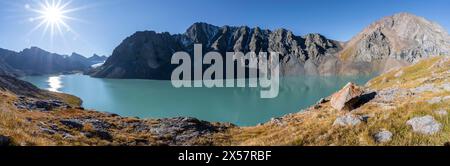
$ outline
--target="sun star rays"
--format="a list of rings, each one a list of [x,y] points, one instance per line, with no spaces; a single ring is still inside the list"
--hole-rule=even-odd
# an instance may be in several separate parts
[[[77,34],[71,27],[67,22],[73,20],[78,21],[82,21],[76,18],[68,16],[69,14],[83,9],[83,7],[75,8],[69,8],[73,0],[37,0],[35,4],[26,4],[25,7],[28,10],[36,14],[37,16],[29,18],[29,21],[37,23],[35,27],[28,33],[31,34],[38,30],[42,29],[42,38],[43,38],[49,35],[51,44],[53,45],[53,41],[56,36],[57,35],[61,37],[65,40],[64,35],[67,32],[73,33],[73,35],[78,36]]]

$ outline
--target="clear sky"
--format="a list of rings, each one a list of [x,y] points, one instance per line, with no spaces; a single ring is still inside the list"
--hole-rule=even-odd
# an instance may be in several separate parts
[[[408,12],[425,17],[440,24],[448,30],[450,29],[450,0],[444,0],[74,0],[64,8],[70,12],[62,14],[72,19],[62,19],[70,28],[65,27],[61,25],[61,32],[54,30],[53,38],[49,30],[44,34],[45,25],[33,31],[40,22],[38,17],[45,15],[32,10],[42,10],[38,4],[44,0],[0,0],[0,48],[4,48],[18,51],[31,46],[37,46],[52,52],[67,54],[74,52],[80,53],[88,57],[95,53],[103,55],[110,55],[115,47],[124,39],[137,31],[148,30],[154,30],[159,32],[166,31],[172,33],[183,33],[193,22],[205,22],[220,26],[225,25],[246,25],[252,27],[257,26],[270,29],[285,28],[291,30],[298,35],[303,35],[307,33],[320,33],[332,39],[344,41],[348,40],[372,22],[389,15],[400,12]],[[63,5],[69,0],[61,0]]]

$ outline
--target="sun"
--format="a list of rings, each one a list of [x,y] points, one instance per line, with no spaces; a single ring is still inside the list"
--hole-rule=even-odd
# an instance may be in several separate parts
[[[30,11],[34,12],[37,15],[28,19],[32,22],[36,22],[38,24],[31,30],[30,34],[39,29],[43,29],[43,37],[50,32],[50,39],[53,40],[53,37],[57,34],[64,37],[64,33],[69,32],[75,33],[71,27],[68,23],[69,20],[80,20],[67,15],[71,13],[79,10],[84,8],[69,8],[69,7],[73,0],[37,0],[35,4],[25,4],[25,8]]]
[[[50,23],[53,24],[58,24],[63,21],[64,16],[62,10],[60,8],[54,7],[47,7],[49,8],[45,8],[42,12],[42,16],[43,16],[45,21]]]

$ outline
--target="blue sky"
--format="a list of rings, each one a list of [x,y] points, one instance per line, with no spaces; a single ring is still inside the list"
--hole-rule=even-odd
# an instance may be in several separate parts
[[[65,20],[72,30],[65,29],[61,34],[57,34],[51,37],[50,33],[43,34],[44,27],[31,32],[39,22],[30,20],[30,18],[39,17],[38,13],[30,11],[27,7],[39,9],[37,3],[41,0],[0,0],[0,48],[4,48],[18,51],[31,46],[37,46],[50,51],[62,54],[69,54],[73,52],[77,52],[87,56],[97,53],[103,55],[110,55],[115,47],[124,39],[137,31],[148,30],[154,30],[159,32],[166,31],[172,33],[183,33],[193,22],[205,22],[217,25],[246,25],[252,27],[257,26],[270,29],[285,28],[291,30],[298,35],[303,35],[307,33],[321,33],[329,38],[344,41],[348,40],[372,22],[389,15],[400,12],[409,12],[426,18],[436,22],[445,27],[448,31],[450,27],[450,0],[444,0],[94,0],[75,0],[66,7],[70,9],[80,9],[66,14],[76,20]]]

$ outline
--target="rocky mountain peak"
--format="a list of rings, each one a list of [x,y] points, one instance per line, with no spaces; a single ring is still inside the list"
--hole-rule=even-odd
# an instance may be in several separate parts
[[[205,44],[209,41],[218,33],[220,28],[216,26],[209,24],[201,22],[197,22],[188,28],[185,34],[192,42],[196,43],[200,43]]]
[[[439,55],[449,54],[450,50],[450,37],[444,28],[437,24],[422,17],[420,17],[407,13],[401,13],[391,16],[385,17],[373,23],[351,40],[348,43],[340,55],[343,59],[355,61],[371,62],[375,60],[392,59],[400,60],[408,62],[416,62],[422,58]]]
[[[86,58],[84,56],[75,52],[74,52],[69,56],[72,58]]]
[[[32,46],[34,47],[27,48],[21,51],[20,54],[35,55],[44,55],[51,54],[51,53],[42,49],[38,47]]]

